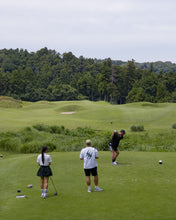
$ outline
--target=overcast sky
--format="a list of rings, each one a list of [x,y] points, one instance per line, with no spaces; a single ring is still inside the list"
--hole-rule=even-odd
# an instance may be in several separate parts
[[[71,51],[76,57],[83,56],[86,58],[99,58],[103,59],[109,57],[114,60],[121,60],[125,61],[133,59],[138,62],[170,61],[176,63],[176,0],[0,0],[0,49],[21,48],[26,49],[30,52],[34,52],[44,47],[49,49],[53,49],[62,54],[62,53]]]

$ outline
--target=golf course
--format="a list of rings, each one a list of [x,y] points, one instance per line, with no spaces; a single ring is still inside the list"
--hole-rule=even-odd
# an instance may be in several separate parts
[[[176,150],[176,130],[174,126],[176,122],[176,103],[151,103],[143,102],[120,105],[112,105],[106,102],[74,101],[47,102],[49,101],[29,102],[17,101],[7,97],[0,97],[0,153],[3,157],[0,161],[0,219],[5,220],[55,219],[68,220],[105,220],[109,219],[130,220],[176,220],[176,176],[175,172]],[[85,145],[86,138],[92,139],[92,146],[98,149],[99,155],[98,164],[99,186],[104,191],[88,193],[83,168],[83,161],[79,160],[80,151]],[[51,168],[53,172],[52,183],[49,179],[48,198],[41,198],[40,179],[36,174],[39,167],[36,161],[42,144],[48,144],[51,149],[50,153],[52,160]],[[107,143],[111,138],[112,130],[125,129],[126,134],[119,146],[118,166],[112,166],[111,153],[108,149]],[[131,126],[144,126],[144,131],[132,131]],[[24,199],[15,197],[19,195],[25,195]],[[161,159],[163,164],[158,164]],[[31,188],[26,187],[30,184]]]

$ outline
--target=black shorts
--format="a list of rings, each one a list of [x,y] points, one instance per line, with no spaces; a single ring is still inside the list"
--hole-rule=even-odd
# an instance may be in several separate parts
[[[110,142],[109,144],[109,150],[112,151],[118,151],[118,147],[117,146],[113,146]]]
[[[93,167],[95,168],[88,169],[84,169],[85,175],[86,176],[90,176],[91,173],[92,175],[93,176],[97,176],[98,175],[97,171],[97,167]]]

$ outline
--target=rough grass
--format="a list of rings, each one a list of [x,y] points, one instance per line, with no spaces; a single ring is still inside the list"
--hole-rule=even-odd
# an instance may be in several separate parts
[[[158,219],[162,220],[171,219],[176,219],[175,205],[176,201],[174,190],[176,184],[175,169],[175,153],[154,153],[132,152],[122,152],[119,156],[119,166],[111,166],[111,154],[108,152],[99,152],[98,168],[99,176],[99,186],[103,188],[104,192],[94,193],[96,192],[88,193],[85,181],[85,177],[83,171],[83,162],[79,160],[79,152],[71,152],[67,153],[61,152],[59,153],[51,153],[53,161],[51,166],[54,174],[53,179],[55,185],[58,191],[58,196],[53,195],[55,191],[50,181],[49,186],[48,194],[49,198],[45,200],[40,197],[39,179],[36,175],[38,167],[36,163],[37,154],[19,155],[6,155],[0,161],[0,186],[0,205],[0,219],[10,220],[23,219],[28,220],[35,219],[40,220],[51,219],[74,220],[72,219],[83,220],[101,219],[104,220],[111,219],[132,220],[130,219],[141,220]],[[16,199],[17,189],[21,189],[28,198]],[[33,188],[28,189],[27,184],[33,184]],[[157,162],[160,160],[164,161],[162,165]]]
[[[83,128],[81,127],[72,130],[66,129],[62,125],[61,127],[57,126],[50,126],[42,124],[37,124],[32,127],[27,127],[16,132],[8,132],[0,133],[0,151],[16,152],[21,153],[36,153],[41,151],[41,146],[47,145],[50,151],[79,151],[85,143],[85,140],[89,138],[93,141],[93,145],[99,150],[108,150],[108,144],[110,140],[111,133],[109,132],[96,131],[88,127]]]
[[[0,108],[21,108],[22,106],[22,101],[14,99],[10,97],[4,96],[0,96]]]
[[[111,138],[111,131],[98,131],[93,129],[89,127],[78,127],[75,129],[67,129],[63,126],[52,126],[41,124],[37,124],[32,127],[27,127],[16,132],[6,132],[0,133],[0,152],[4,151],[20,153],[35,153],[40,152],[42,146],[47,145],[50,151],[79,151],[85,143],[85,139],[91,139],[93,145],[99,150],[105,151],[109,150],[108,145]],[[120,143],[119,148],[120,151],[145,151],[172,152],[176,152],[176,130],[174,129],[163,133],[161,132],[149,133],[145,131],[143,132],[133,132],[126,135]]]

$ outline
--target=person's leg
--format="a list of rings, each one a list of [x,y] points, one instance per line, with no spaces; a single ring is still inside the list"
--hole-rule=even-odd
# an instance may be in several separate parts
[[[115,161],[117,157],[118,157],[119,153],[119,152],[118,150],[114,152],[116,153],[115,157]]]
[[[118,161],[117,163],[116,161],[117,156],[118,158],[119,152],[118,150],[114,150],[113,152],[112,159],[112,165],[118,165]]]
[[[45,177],[45,189],[47,190],[48,189],[48,185],[49,177]]]
[[[95,176],[94,177],[95,191],[94,189],[95,192],[102,191],[104,190],[98,187],[98,174]]]
[[[88,187],[88,192],[91,192],[91,181],[90,176],[91,172],[90,174],[90,169],[84,169],[85,174],[86,178],[86,182]]]
[[[112,151],[112,162],[115,162],[116,158],[116,153],[113,149]]]
[[[44,198],[48,197],[47,196],[48,183],[49,177],[45,177],[44,182],[45,182],[45,186],[44,189],[45,187],[44,194]]]
[[[44,177],[41,177],[40,185],[41,189],[44,189]]]
[[[86,180],[87,186],[90,186],[91,184],[90,176],[86,176]]]
[[[98,186],[98,178],[97,167],[96,167],[92,170],[92,174],[94,177],[95,190],[96,192],[101,191],[103,191],[103,189],[100,189]]]
[[[94,176],[94,182],[95,186],[98,186],[98,175]]]
[[[41,197],[45,196],[44,195],[44,177],[41,177],[40,186],[42,194]]]
[[[91,192],[91,183],[90,176],[86,176],[86,181],[88,188],[88,192]]]

